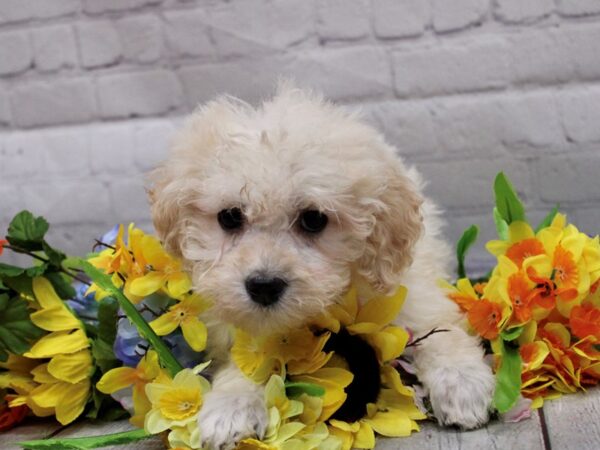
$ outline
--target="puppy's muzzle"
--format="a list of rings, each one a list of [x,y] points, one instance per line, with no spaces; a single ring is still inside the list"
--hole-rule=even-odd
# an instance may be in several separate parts
[[[263,306],[269,306],[279,301],[288,284],[283,278],[269,276],[264,274],[262,275],[256,275],[248,277],[245,282],[245,288],[251,300]]]

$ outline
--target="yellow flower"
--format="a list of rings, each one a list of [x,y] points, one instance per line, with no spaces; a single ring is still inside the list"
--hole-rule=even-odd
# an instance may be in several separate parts
[[[151,434],[157,434],[169,429],[174,430],[179,433],[190,424],[196,422],[198,414],[202,406],[204,394],[210,390],[210,385],[206,379],[194,373],[193,369],[183,369],[172,379],[164,373],[160,374],[154,382],[146,384],[145,389],[146,394],[151,404],[151,410],[145,415],[144,429]]]
[[[105,373],[99,381],[96,386],[99,391],[106,394],[111,394],[123,389],[132,387],[132,394],[134,413],[129,421],[137,427],[143,427],[144,419],[147,412],[151,409],[151,405],[145,393],[145,386],[156,379],[161,373],[166,374],[161,368],[158,360],[158,356],[155,351],[149,350],[143,358],[141,359],[136,368],[126,367],[121,367],[112,369]]]
[[[93,362],[89,347],[89,343],[81,322],[75,318],[55,292],[50,282],[46,278],[38,277],[33,280],[32,285],[35,298],[40,309],[31,314],[31,320],[39,327],[50,332],[37,341],[23,357],[31,359],[50,359],[31,370],[35,387],[27,391],[23,389],[21,394],[11,401],[12,406],[26,404],[38,416],[56,415],[57,420],[64,425],[73,421],[82,413],[89,397],[91,385],[90,378],[93,371]]]
[[[145,297],[164,288],[170,297],[175,298],[179,298],[190,291],[191,287],[191,281],[187,274],[183,272],[181,262],[168,254],[164,249],[159,241],[154,236],[144,235],[139,242],[145,265],[151,269],[143,276],[135,279],[131,284],[131,291],[134,295]]]
[[[205,324],[199,319],[199,315],[208,309],[211,305],[208,301],[197,294],[189,294],[168,309],[170,310],[148,324],[160,336],[168,335],[180,327],[182,331],[184,338],[191,348],[197,352],[202,351],[206,347],[207,331]]]

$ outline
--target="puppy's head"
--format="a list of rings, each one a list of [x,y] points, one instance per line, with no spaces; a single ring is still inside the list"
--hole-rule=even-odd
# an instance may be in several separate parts
[[[151,199],[153,220],[160,237],[170,251],[182,257],[192,276],[195,290],[211,298],[220,319],[255,332],[270,331],[300,324],[321,312],[343,294],[353,276],[360,275],[378,291],[387,292],[395,286],[403,270],[411,261],[412,248],[421,233],[420,198],[403,165],[375,131],[347,113],[313,94],[290,88],[280,90],[274,99],[255,109],[234,99],[225,98],[209,103],[194,113],[175,141],[170,157],[152,175]]]

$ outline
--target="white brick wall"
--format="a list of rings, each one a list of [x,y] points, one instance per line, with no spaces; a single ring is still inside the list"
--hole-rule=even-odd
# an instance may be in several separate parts
[[[516,182],[537,221],[557,201],[587,233],[600,232],[600,0],[49,0],[0,0],[0,229],[5,229],[11,215],[25,207],[47,216],[54,225],[52,235],[57,245],[80,254],[90,249],[91,238],[118,221],[135,221],[149,228],[149,217],[143,189],[143,174],[164,157],[169,139],[185,114],[217,93],[228,92],[254,102],[267,95],[280,75],[293,75],[300,84],[315,87],[351,108],[358,108],[430,179],[429,193],[447,208],[448,236],[454,241],[471,222],[483,224],[487,240],[493,236],[491,182],[497,170],[505,170]],[[474,265],[486,259],[481,244],[472,259]]]

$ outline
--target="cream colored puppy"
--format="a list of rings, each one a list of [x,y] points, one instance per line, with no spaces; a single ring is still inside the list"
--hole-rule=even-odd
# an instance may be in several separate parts
[[[324,101],[320,96],[284,85],[274,98],[256,109],[236,99],[222,97],[197,109],[175,140],[170,156],[152,175],[152,214],[157,231],[169,250],[182,257],[192,276],[195,290],[214,300],[215,305],[209,318],[209,351],[216,369],[212,391],[206,396],[199,423],[204,444],[213,449],[231,448],[240,438],[263,434],[268,423],[261,388],[245,378],[226,356],[231,342],[231,324],[255,333],[268,333],[298,326],[326,309],[344,294],[352,281],[361,287],[361,301],[366,301],[373,292],[392,293],[400,283],[408,288],[408,298],[396,323],[411,329],[417,337],[438,326],[451,330],[427,338],[414,353],[419,378],[428,390],[435,415],[441,423],[473,429],[487,422],[494,384],[492,372],[485,363],[479,341],[460,328],[464,319],[455,305],[436,287],[436,280],[446,276],[450,252],[440,236],[441,223],[434,205],[422,196],[422,184],[415,169],[407,169],[394,148],[385,143],[380,133],[344,110]]]

